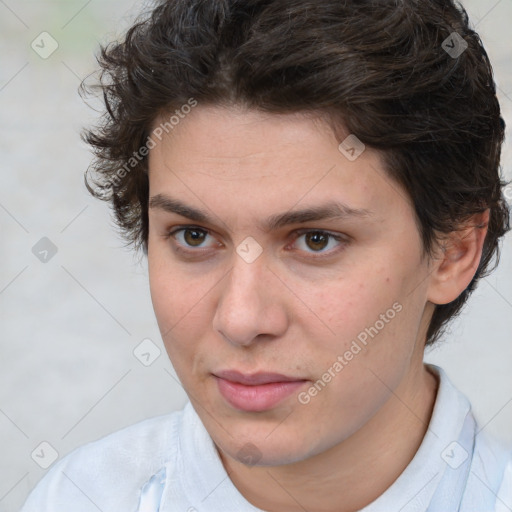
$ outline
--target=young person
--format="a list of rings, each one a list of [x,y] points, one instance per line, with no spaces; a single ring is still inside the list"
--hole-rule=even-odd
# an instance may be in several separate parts
[[[106,111],[101,124],[84,136],[95,150],[94,177],[86,176],[89,191],[110,202],[127,239],[147,254],[152,300],[166,350],[190,400],[182,411],[142,422],[77,449],[55,465],[29,497],[22,512],[145,511],[395,512],[512,511],[512,455],[477,427],[468,400],[452,384],[441,368],[423,363],[424,347],[438,341],[448,321],[460,310],[498,252],[499,240],[509,228],[509,211],[503,198],[498,166],[504,131],[489,59],[462,6],[443,0],[358,1],[322,0],[170,0],[159,3],[148,17],[130,28],[123,41],[103,48],[100,60]]]

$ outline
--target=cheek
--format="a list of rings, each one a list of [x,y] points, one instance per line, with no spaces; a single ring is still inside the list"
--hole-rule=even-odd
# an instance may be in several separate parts
[[[354,270],[350,274],[336,280],[331,280],[323,286],[318,286],[313,290],[303,290],[310,307],[329,329],[333,340],[343,340],[347,342],[355,338],[368,327],[373,326],[380,316],[392,308],[397,299],[398,293],[390,284],[389,280],[383,272],[376,272],[373,276],[366,272],[358,272]]]
[[[190,318],[196,314],[194,310],[200,308],[201,285],[198,280],[194,282],[180,269],[179,265],[173,264],[165,250],[156,243],[150,242],[148,246],[148,264],[150,291],[155,314],[164,343],[168,349],[171,340],[175,341],[181,339],[177,334],[185,324],[190,325]]]
[[[403,273],[381,266],[375,266],[363,269],[353,266],[349,275],[327,282],[324,286],[302,291],[310,308],[316,315],[308,315],[303,327],[309,342],[308,350],[317,355],[318,363],[315,368],[316,372],[326,372],[338,360],[338,356],[342,357],[343,373],[347,379],[357,379],[361,371],[366,372],[369,367],[385,373],[395,368],[399,373],[407,363],[414,348],[422,311],[421,302],[409,294],[409,280]],[[325,334],[321,336],[323,343],[317,343],[320,326]],[[345,382],[345,377],[337,380]]]
[[[164,266],[150,265],[149,271],[151,296],[158,325],[167,354],[180,381],[187,390],[192,386],[189,380],[194,368],[197,355],[197,343],[193,342],[200,339],[198,318],[194,318],[196,313],[192,307],[194,300],[194,295],[181,279],[173,277],[179,275],[175,272],[170,273]]]
[[[303,413],[312,418],[320,417],[327,408],[337,423],[345,426],[344,436],[348,436],[362,426],[390,396],[390,390],[396,387],[406,373],[414,346],[413,327],[403,302],[404,297],[400,282],[385,274],[380,267],[371,272],[366,272],[333,282],[321,292],[310,293],[311,309],[317,308],[318,314],[335,334],[323,336],[321,342],[313,334],[313,321],[309,324],[310,330],[306,337],[309,346],[306,351],[315,362],[313,372],[315,379],[299,398]],[[331,441],[332,431],[326,425],[324,435],[327,443]]]

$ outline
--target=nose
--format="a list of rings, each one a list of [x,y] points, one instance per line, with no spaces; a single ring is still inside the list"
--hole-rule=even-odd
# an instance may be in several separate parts
[[[263,338],[282,336],[287,328],[288,319],[284,303],[280,298],[279,289],[284,293],[282,285],[272,272],[267,266],[262,256],[252,263],[248,263],[235,254],[233,267],[226,278],[221,289],[213,322],[213,328],[223,336],[229,343],[239,346],[248,346]]]

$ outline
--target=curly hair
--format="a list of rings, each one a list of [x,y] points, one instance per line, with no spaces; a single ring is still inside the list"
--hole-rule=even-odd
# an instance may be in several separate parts
[[[509,229],[509,208],[503,196],[500,174],[500,157],[505,129],[489,59],[478,34],[471,28],[465,8],[450,0],[162,0],[128,30],[123,39],[101,47],[98,57],[100,76],[92,88],[82,83],[82,93],[100,89],[106,109],[97,127],[83,131],[83,139],[94,149],[95,157],[85,176],[86,187],[95,196],[111,203],[117,225],[128,243],[147,254],[149,193],[147,155],[153,123],[162,116],[185,111],[183,106],[197,104],[227,106],[235,104],[272,113],[315,112],[325,116],[336,135],[344,129],[357,136],[365,145],[380,150],[387,174],[406,191],[413,204],[425,254],[430,254],[440,236],[457,230],[475,214],[490,210],[490,219],[478,270],[466,290],[452,303],[436,306],[427,334],[426,346],[438,341],[448,321],[458,314],[479,280],[493,269],[499,258],[499,240]]]

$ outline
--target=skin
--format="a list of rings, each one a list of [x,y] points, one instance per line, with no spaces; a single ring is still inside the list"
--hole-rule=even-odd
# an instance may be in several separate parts
[[[416,453],[427,430],[436,395],[438,381],[422,362],[426,330],[435,305],[452,301],[465,289],[478,267],[485,230],[470,226],[445,238],[432,259],[424,254],[412,205],[405,191],[384,172],[379,153],[368,148],[352,163],[338,149],[339,142],[321,118],[299,114],[269,114],[238,108],[199,105],[149,152],[150,198],[167,196],[207,213],[212,221],[198,222],[154,205],[149,208],[148,262],[152,302],[168,355],[196,411],[214,441],[223,464],[235,486],[253,505],[268,511],[353,512],[371,503],[395,481]],[[220,395],[213,373],[230,368],[249,374],[267,370],[307,380],[299,391],[307,391],[349,349],[353,340],[397,303],[403,307],[331,381],[306,404],[300,403],[296,392],[267,412],[246,412],[235,409]],[[329,202],[337,201],[368,213],[335,219],[301,222],[266,231],[261,225],[269,216]],[[264,251],[253,263],[247,263],[235,250],[248,235],[254,238]],[[325,237],[313,241],[296,230],[328,231],[342,240]],[[247,442],[258,447],[257,465],[246,465]],[[204,230],[198,242],[190,232],[168,233],[185,226]],[[476,220],[485,223],[487,214]],[[176,251],[179,246],[190,255]]]

